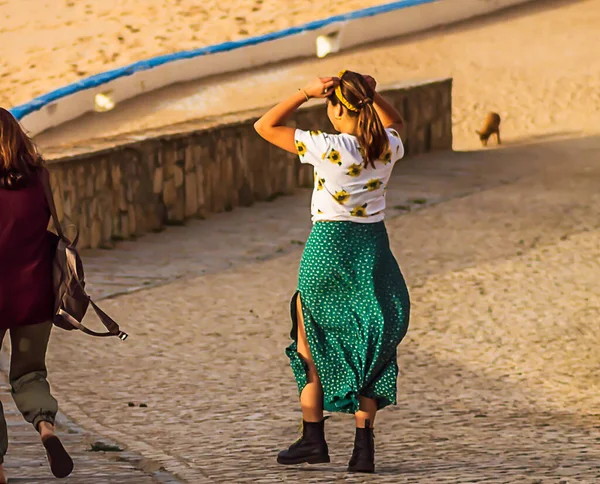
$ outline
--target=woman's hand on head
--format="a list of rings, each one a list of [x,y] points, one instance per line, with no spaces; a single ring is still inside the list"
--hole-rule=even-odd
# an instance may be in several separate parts
[[[334,77],[317,77],[308,83],[303,89],[303,90],[309,97],[314,98],[324,98],[328,97],[339,83],[339,79]]]

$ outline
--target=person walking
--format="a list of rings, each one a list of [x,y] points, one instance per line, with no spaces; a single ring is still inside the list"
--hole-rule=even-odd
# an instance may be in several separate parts
[[[44,194],[42,179],[50,177],[34,145],[9,111],[0,107],[0,344],[8,331],[11,339],[11,354],[9,378],[13,398],[17,407],[27,421],[33,425],[40,435],[41,441],[46,451],[52,473],[57,477],[67,477],[73,469],[73,462],[56,434],[54,424],[58,409],[57,402],[51,394],[47,376],[45,358],[52,326],[54,299],[52,276],[53,249],[51,235],[47,232],[50,216],[50,210]],[[3,465],[8,446],[7,425],[0,402],[0,484],[7,483]]]
[[[317,78],[267,112],[254,125],[258,134],[273,145],[299,155],[300,161],[314,166],[314,187],[311,207],[313,226],[300,263],[298,285],[291,304],[292,342],[286,350],[298,387],[303,418],[302,438],[278,454],[279,464],[325,463],[330,461],[324,430],[324,411],[354,414],[356,427],[354,449],[347,469],[354,472],[375,472],[373,428],[377,411],[396,402],[398,368],[397,348],[408,330],[410,306],[408,289],[398,264],[391,251],[384,221],[386,191],[394,166],[405,154],[399,133],[403,125],[402,117],[376,90],[376,81],[370,76],[343,70],[338,77]],[[326,99],[328,116],[337,134],[295,129],[285,126],[285,122],[297,109],[311,98]]]

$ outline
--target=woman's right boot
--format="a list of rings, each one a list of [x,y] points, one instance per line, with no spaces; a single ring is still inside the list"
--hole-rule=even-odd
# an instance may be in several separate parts
[[[375,468],[374,459],[375,450],[374,447],[374,436],[373,429],[370,425],[370,420],[365,420],[365,428],[356,428],[355,440],[353,453],[348,468],[349,472],[373,473]]]
[[[324,463],[330,463],[330,458],[328,452],[328,448],[324,434],[324,426],[325,418],[320,422],[309,422],[303,421],[302,430],[302,437],[294,443],[286,450],[280,452],[277,458],[277,463],[285,465],[289,465],[305,463],[313,464]]]

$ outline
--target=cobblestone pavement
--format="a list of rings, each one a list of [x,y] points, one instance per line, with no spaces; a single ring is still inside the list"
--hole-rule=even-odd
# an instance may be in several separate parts
[[[57,426],[61,439],[75,461],[75,469],[67,482],[75,484],[175,484],[181,482],[172,477],[158,466],[138,455],[121,450],[117,450],[118,444],[94,435],[78,426],[61,413],[57,418]],[[55,482],[47,463],[45,452],[39,441],[39,437],[31,425],[25,422],[15,406],[10,393],[10,387],[3,371],[0,375],[0,400],[3,406],[9,432],[10,447],[4,463],[10,484],[23,483],[38,483]],[[91,452],[92,444],[98,449],[100,445],[117,447],[109,452],[97,451]],[[2,370],[7,369],[5,356],[1,361]]]
[[[205,221],[189,221],[186,227],[169,227],[164,233],[145,235],[142,239],[120,243],[116,251],[88,250],[85,255],[88,290],[99,300],[164,284],[179,279],[217,272],[301,251],[311,227],[310,216],[306,209],[310,202],[311,190],[299,190],[296,195],[279,198],[276,202],[259,203],[250,208],[238,208],[232,212],[213,215]],[[512,182],[527,172],[527,168],[505,162],[495,164],[491,169],[486,155],[475,156],[452,153],[445,153],[433,156],[407,160],[395,170],[395,178],[387,195],[388,219],[393,218],[456,198],[466,196],[482,190]]]
[[[90,430],[120,443],[189,483],[216,482],[597,482],[600,478],[600,421],[597,369],[598,345],[600,222],[598,218],[600,166],[595,162],[600,139],[591,137],[486,151],[431,155],[406,161],[397,171],[392,190],[395,205],[410,199],[416,210],[392,209],[398,215],[387,220],[391,241],[409,283],[414,304],[410,333],[400,348],[399,405],[378,416],[376,437],[378,474],[367,477],[346,475],[345,468],[351,449],[353,426],[350,418],[337,415],[327,424],[332,465],[297,469],[280,468],[273,462],[277,451],[295,439],[299,417],[296,390],[283,350],[289,339],[288,301],[294,289],[301,248],[290,240],[303,240],[309,228],[305,193],[146,237],[108,252],[89,253],[85,259],[94,292],[107,294],[115,289],[97,269],[110,273],[117,268],[142,281],[157,273],[165,284],[103,301],[103,307],[132,333],[128,342],[94,340],[79,334],[54,333],[49,360],[53,386],[66,414]]]

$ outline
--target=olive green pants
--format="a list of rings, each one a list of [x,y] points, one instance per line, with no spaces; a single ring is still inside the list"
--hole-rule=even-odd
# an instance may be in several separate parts
[[[47,421],[53,424],[58,410],[57,402],[51,394],[49,384],[47,380],[47,372],[45,360],[52,325],[51,321],[39,324],[26,326],[10,329],[11,347],[11,356],[9,378],[12,396],[17,407],[27,422],[33,424],[36,429],[40,421]],[[8,440],[7,427],[1,401],[0,404],[0,464],[2,463],[8,447]],[[0,330],[0,347],[3,340],[7,330]]]

